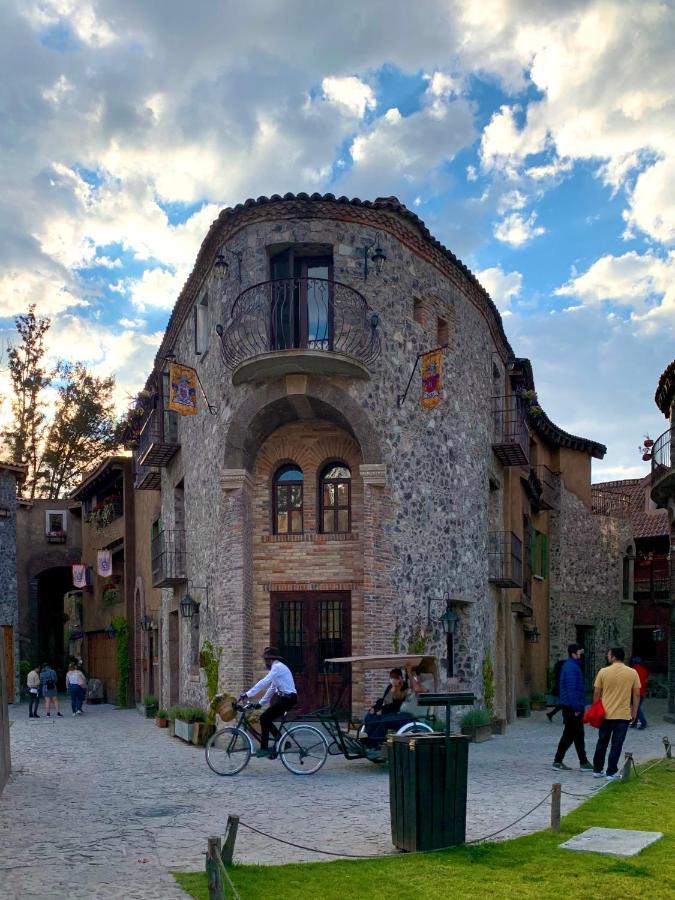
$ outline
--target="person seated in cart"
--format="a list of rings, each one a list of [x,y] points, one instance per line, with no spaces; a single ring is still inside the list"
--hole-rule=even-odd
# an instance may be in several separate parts
[[[409,712],[400,709],[411,692],[400,668],[395,668],[389,671],[389,683],[382,697],[375,702],[365,717],[363,725],[366,735],[360,739],[367,746],[375,748],[380,747],[388,731],[396,731],[403,725],[413,720],[414,716]]]

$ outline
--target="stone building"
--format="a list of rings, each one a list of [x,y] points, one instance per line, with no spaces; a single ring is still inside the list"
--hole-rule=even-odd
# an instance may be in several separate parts
[[[654,443],[651,453],[651,499],[658,508],[667,510],[670,530],[668,555],[669,571],[669,587],[668,632],[665,636],[667,649],[667,666],[668,712],[666,718],[670,721],[675,721],[675,581],[673,577],[672,550],[675,534],[675,360],[673,360],[661,374],[655,397],[656,404],[668,421],[668,427]]]
[[[496,307],[470,271],[393,197],[369,202],[302,195],[259,199],[222,212],[205,238],[192,273],[178,299],[146,387],[147,411],[136,453],[137,487],[161,492],[161,525],[153,548],[161,585],[162,703],[204,701],[198,653],[204,638],[224,648],[220,685],[239,690],[260,675],[262,647],[277,643],[297,674],[303,709],[338,700],[364,703],[380,684],[348,682],[347,673],[323,660],[336,656],[420,650],[439,656],[448,683],[483,693],[484,662],[495,668],[497,713],[510,718],[521,693],[544,688],[552,651],[548,641],[551,583],[559,584],[554,650],[571,633],[562,611],[582,581],[555,541],[572,541],[573,523],[586,522],[591,560],[619,596],[623,537],[620,526],[603,527],[591,511],[590,459],[604,455],[603,445],[567,434],[551,422],[536,401],[531,365],[513,354]],[[190,381],[169,383],[172,361],[196,369],[199,414],[180,417],[168,407],[171,393],[189,395]],[[440,397],[437,371],[426,370],[427,407],[421,403],[420,354],[440,347],[442,366]]]
[[[131,457],[115,456],[106,459],[89,474],[72,494],[72,499],[81,503],[82,521],[82,550],[78,562],[86,566],[90,574],[88,587],[76,592],[71,585],[67,598],[70,602],[71,633],[79,636],[69,650],[75,655],[82,655],[88,675],[102,680],[107,701],[123,704],[133,700],[139,704],[145,694],[156,692],[159,679],[159,659],[157,635],[159,592],[152,590],[150,547],[153,527],[157,529],[159,498],[150,494],[136,493],[134,489],[134,474]],[[118,698],[117,639],[110,628],[118,617],[125,618],[129,633],[129,655],[131,667],[128,698]],[[111,572],[102,576],[98,571],[98,551],[110,551]]]
[[[67,666],[67,649],[64,639],[64,595],[72,589],[72,564],[79,561],[81,549],[81,515],[79,505],[68,499],[31,501],[19,498],[17,520],[17,554],[19,625],[21,656],[32,665],[50,662],[57,672],[60,686],[65,687],[64,677]]]
[[[19,664],[20,659],[19,644],[19,613],[17,589],[17,485],[25,479],[26,471],[24,466],[8,462],[0,462],[0,629],[3,635],[3,649],[6,690],[0,703],[5,701],[12,703],[20,697]]]

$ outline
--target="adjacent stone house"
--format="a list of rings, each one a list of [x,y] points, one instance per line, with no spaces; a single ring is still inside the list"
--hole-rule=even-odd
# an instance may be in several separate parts
[[[19,700],[20,695],[19,613],[17,587],[17,486],[25,479],[26,471],[24,466],[8,462],[0,462],[0,629],[3,634],[4,669],[6,678],[6,690],[2,702],[6,701],[12,703]]]
[[[668,554],[669,574],[669,589],[668,630],[664,637],[667,642],[667,658],[668,712],[666,718],[670,721],[675,721],[675,581],[673,575],[672,550],[675,534],[675,359],[666,368],[660,378],[655,397],[656,404],[668,421],[668,427],[656,441],[651,449],[651,499],[658,508],[667,510],[669,521],[670,538]]]
[[[178,299],[142,398],[146,411],[135,456],[137,490],[161,495],[161,515],[151,554],[161,592],[162,704],[205,700],[198,653],[205,638],[224,649],[220,684],[238,692],[261,674],[261,650],[270,642],[278,645],[296,673],[303,710],[333,702],[364,704],[380,685],[374,673],[350,684],[349,673],[326,658],[416,650],[439,656],[446,685],[472,689],[482,698],[484,663],[495,669],[497,713],[512,718],[517,696],[544,687],[552,656],[549,622],[554,584],[558,585],[553,656],[571,632],[564,614],[590,565],[601,570],[619,627],[623,536],[620,525],[599,523],[591,508],[590,461],[606,452],[599,443],[566,433],[550,421],[537,402],[530,361],[515,357],[493,302],[469,270],[393,197],[367,201],[304,194],[261,198],[222,212],[205,238],[192,273]],[[587,525],[587,544],[572,561],[560,550],[580,521]],[[196,395],[199,414],[179,416],[168,401],[190,405]],[[175,367],[176,362],[195,369],[199,383]],[[420,356],[438,348],[441,358]]]

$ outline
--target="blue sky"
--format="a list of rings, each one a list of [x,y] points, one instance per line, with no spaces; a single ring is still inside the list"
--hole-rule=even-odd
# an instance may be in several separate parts
[[[0,204],[0,348],[12,338],[12,318],[31,302],[52,319],[50,355],[85,360],[97,371],[116,373],[120,409],[143,383],[177,295],[217,210],[261,194],[325,191],[367,198],[395,194],[424,220],[434,234],[474,270],[499,307],[515,353],[532,358],[541,404],[560,426],[608,444],[609,453],[593,470],[598,481],[645,473],[636,448],[647,432],[654,437],[666,427],[652,400],[658,376],[674,355],[675,287],[675,23],[672,0],[540,0],[428,1],[417,6],[398,0],[335,4],[318,0],[310,17],[302,0],[260,0],[254,5],[113,0],[11,0],[0,10],[0,109],[5,127],[0,151],[7,176]]]

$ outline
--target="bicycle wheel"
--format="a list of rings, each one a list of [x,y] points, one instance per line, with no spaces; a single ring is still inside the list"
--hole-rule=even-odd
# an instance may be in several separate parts
[[[308,775],[316,773],[325,764],[328,754],[327,740],[320,730],[313,726],[307,725],[296,725],[283,732],[278,744],[278,752],[285,767],[291,772],[298,775]]]
[[[252,746],[251,741],[247,734],[239,728],[231,726],[227,726],[218,730],[207,742],[205,749],[206,761],[210,768],[217,774],[223,776],[230,776],[235,775],[242,771],[248,763],[252,752]]]
[[[421,721],[414,721],[405,724],[399,729],[395,733],[399,735],[414,733],[433,733],[433,728],[428,723]]]

